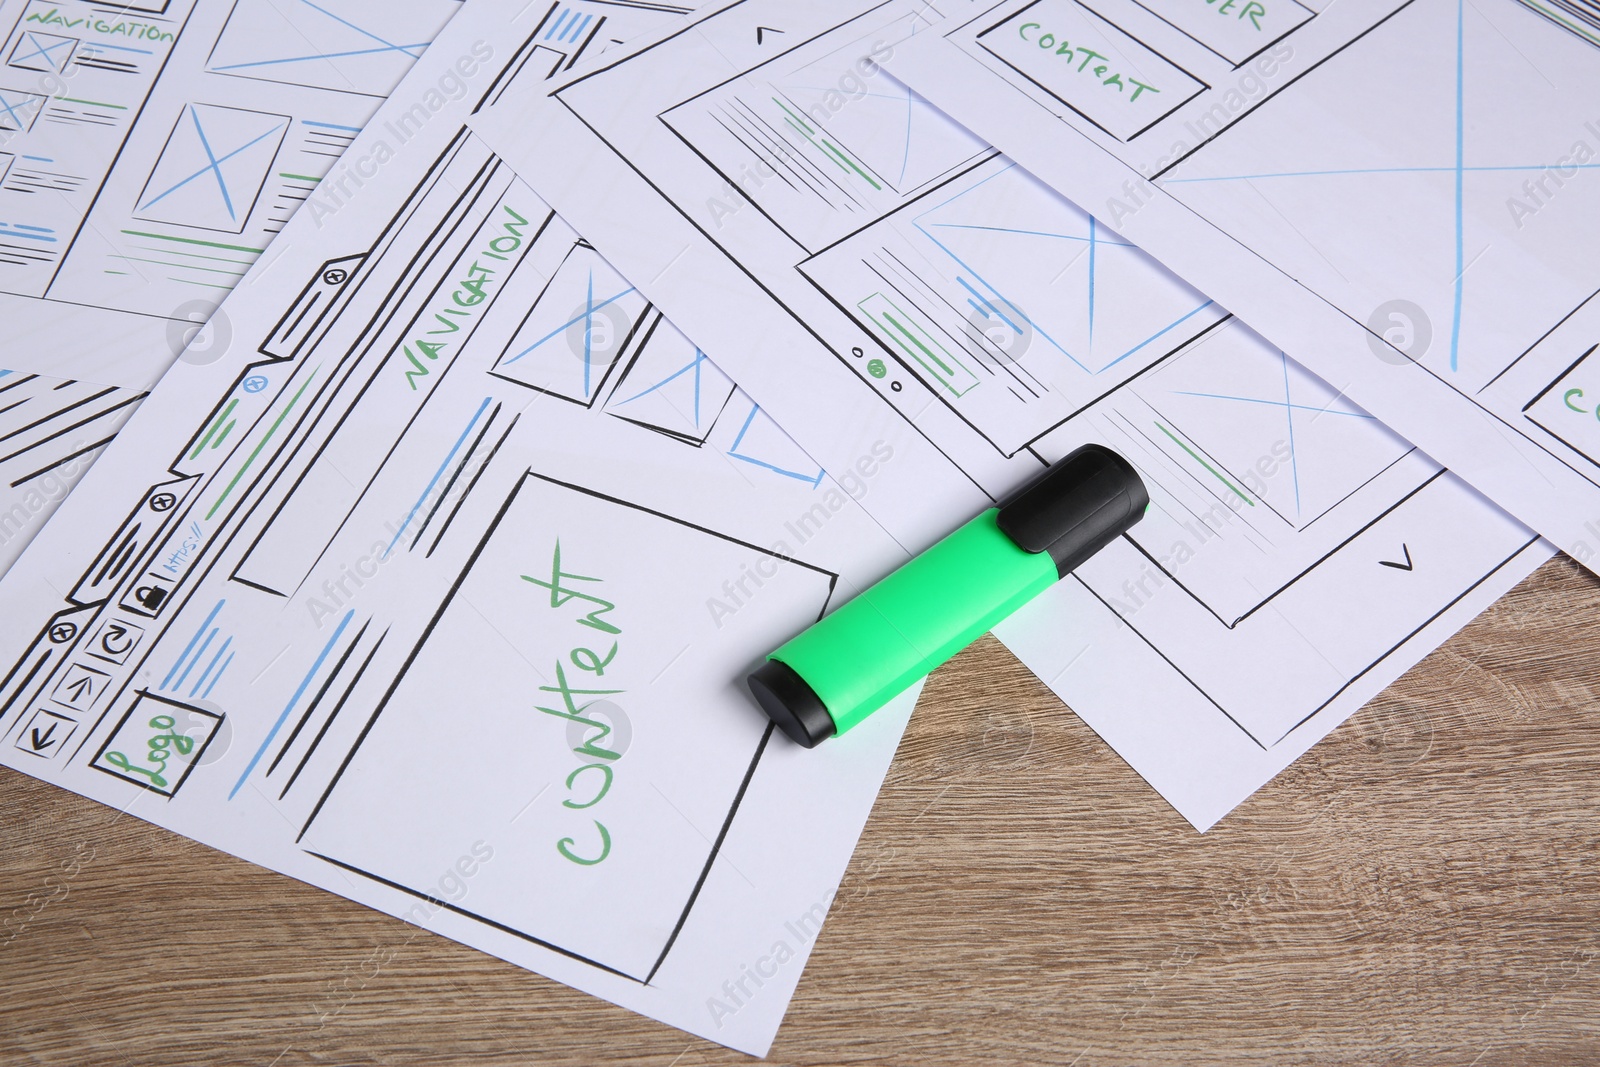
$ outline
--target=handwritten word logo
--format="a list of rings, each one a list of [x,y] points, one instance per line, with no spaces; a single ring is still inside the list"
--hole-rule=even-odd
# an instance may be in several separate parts
[[[602,802],[614,782],[613,765],[621,759],[626,745],[610,738],[618,721],[607,722],[594,714],[602,703],[606,709],[615,708],[611,701],[597,699],[616,696],[624,689],[575,688],[567,675],[567,663],[558,657],[555,663],[556,686],[539,686],[539,692],[560,695],[561,707],[536,706],[541,713],[565,719],[579,730],[571,751],[582,761],[564,780],[569,795],[561,803],[566,809],[585,812]],[[548,607],[557,611],[577,602],[573,624],[613,638],[621,636],[621,628],[605,618],[617,605],[574,583],[602,583],[601,578],[563,571],[561,544],[557,539],[552,556],[548,580],[523,574],[521,579],[549,591]],[[606,825],[597,818],[592,821],[597,843],[580,847],[576,837],[562,837],[555,847],[565,859],[582,866],[594,866],[608,858],[613,842]],[[602,679],[613,665],[621,643],[611,639],[609,649],[601,651],[583,645],[571,648],[566,659],[578,670]],[[596,698],[579,703],[578,697]],[[574,736],[569,725],[568,740]]]
[[[167,797],[175,795],[195,765],[211,761],[203,757],[224,719],[220,713],[183,704],[147,693],[141,693],[91,763],[95,768]]]

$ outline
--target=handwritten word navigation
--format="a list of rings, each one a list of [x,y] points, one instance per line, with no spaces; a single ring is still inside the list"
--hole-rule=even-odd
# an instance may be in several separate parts
[[[401,347],[411,368],[405,371],[406,380],[412,390],[418,389],[417,380],[429,376],[429,363],[438,360],[458,338],[449,336],[456,334],[476,316],[478,308],[488,300],[488,288],[497,280],[498,268],[482,265],[482,259],[506,262],[521,249],[524,239],[523,230],[530,221],[507,205],[500,205],[510,221],[503,221],[499,232],[480,250],[465,274],[447,294],[441,294],[424,320],[437,323],[438,327],[413,336],[412,340]]]

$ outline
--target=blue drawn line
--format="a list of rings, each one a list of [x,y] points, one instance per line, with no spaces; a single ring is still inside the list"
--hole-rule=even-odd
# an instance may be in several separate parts
[[[536,341],[507,361],[501,366],[507,366],[526,356],[536,348],[565,331],[572,326],[591,317],[593,313],[626,296],[635,292],[635,288],[631,286],[617,294],[586,308],[584,313],[569,320]],[[586,338],[588,333],[588,328],[586,328]]]
[[[408,45],[396,45],[375,33],[347,20],[308,0],[301,0],[305,5],[364,36],[385,46],[387,50],[401,51],[413,58],[420,56],[421,52],[412,53],[409,49],[423,49],[427,48],[427,43]]]
[[[207,634],[204,641],[180,676],[176,680],[171,688],[175,691],[181,689],[195,665],[199,663],[205,652],[218,633],[220,628],[214,626]]]
[[[906,103],[906,115],[904,137],[902,149],[902,161],[896,185],[903,185],[908,168],[910,147],[913,136],[913,123],[916,106],[919,104],[932,110],[932,105],[910,90],[903,94],[865,92],[853,95],[851,99],[860,99],[871,98]],[[825,94],[839,92],[838,87],[822,87],[806,85],[794,85],[792,89]]]
[[[998,299],[1015,309],[1023,320],[1029,323],[1035,333],[1042,337],[1070,361],[1088,374],[1094,373],[1067,350],[1036,322],[1012,302],[1006,299],[1000,291],[985,279],[981,273],[965,262],[921,225],[920,220],[915,220],[913,224],[927,239],[975,278]]]
[[[60,69],[50,53],[63,47],[71,47],[77,39],[59,40],[55,44],[47,45],[43,44],[33,32],[25,32],[24,37],[35,49],[34,53],[19,58],[14,56],[12,61],[13,65],[30,61],[35,58],[42,58],[52,71]]]
[[[15,229],[32,231],[44,233],[51,233],[55,232],[54,228],[25,224],[8,224],[0,223],[0,225],[8,225]]]
[[[35,233],[17,232],[6,230],[0,230],[0,235],[31,239],[51,243],[56,243],[56,238]]]
[[[236,220],[236,216],[226,182],[199,119],[196,109],[191,106],[189,110],[195,128],[203,149],[209,161],[209,169],[214,172],[215,178],[231,220]]]
[[[593,20],[593,15],[585,13],[580,20],[575,21],[567,34],[563,36],[562,40],[572,43],[578,40],[582,32],[589,24]]]
[[[212,690],[221,679],[226,670],[233,660],[234,656],[230,653],[210,683],[200,695],[201,699],[208,698]]]
[[[315,127],[335,129],[348,131],[354,133],[361,133],[361,128],[346,125],[302,119],[301,121],[303,125]]]
[[[30,160],[48,163],[53,163],[54,161],[52,157],[45,157],[33,155],[23,155],[22,158]]]
[[[1097,222],[1092,213],[1089,217],[1088,308],[1088,340],[1092,352],[1095,315],[1095,288],[1096,268]]]
[[[555,22],[545,36],[546,41],[552,39],[558,31],[562,30],[563,25],[567,22],[568,18],[573,12],[569,9],[563,9]]]
[[[1464,280],[1463,166],[1464,162],[1464,11],[1463,0],[1458,0],[1456,113],[1455,198],[1455,259],[1454,300],[1450,360],[1451,371],[1458,371],[1460,333]]]
[[[1293,409],[1286,355],[1280,351],[1280,358],[1283,372],[1284,394],[1283,406],[1285,410],[1289,437],[1288,444],[1295,495],[1296,513],[1298,518],[1301,513],[1301,496],[1298,475],[1298,461],[1294,438]]]
[[[752,404],[751,410],[728,452],[729,456],[784,476],[804,482],[814,487],[820,484],[825,473],[820,467],[815,477],[813,477],[795,472],[738,452],[739,447],[760,410],[759,405]]]
[[[591,268],[588,274],[584,331],[584,395],[587,399],[591,393],[593,310],[593,272]]]
[[[291,711],[302,695],[353,617],[354,612],[350,609],[344,616],[329,641],[317,657],[310,670],[302,680],[258,749],[252,757],[238,780],[228,795],[228,800],[232,800],[242,787],[285,722]]]
[[[277,59],[234,64],[211,68],[219,72],[245,68],[341,58],[394,51],[416,59],[427,46],[428,42],[403,45],[394,44],[377,34],[343,18],[308,0],[301,0],[302,4],[376,42],[383,47],[341,52],[323,53]]]
[[[700,393],[702,382],[701,366],[708,358],[701,349],[696,348],[694,359],[659,381],[636,394],[616,403],[619,407],[661,389],[683,375],[692,371],[694,375],[694,421],[697,428],[700,424]]]
[[[1107,370],[1133,355],[1140,350],[1176,328],[1186,321],[1212,305],[1213,301],[1208,300],[1134,346],[1103,367],[1100,372]]]
[[[409,528],[411,523],[444,473],[451,463],[479,419],[492,401],[493,397],[486,397],[452,447],[397,531],[379,561],[386,561],[396,544]]]
[[[961,276],[957,275],[955,280],[975,298],[980,301],[988,313],[998,318],[1008,326],[1016,336],[1021,336],[1024,332],[1017,324],[1013,322],[992,303],[975,289]]]
[[[166,689],[180,667],[211,624],[226,602],[225,599],[217,602],[187,645],[162,682],[160,688]]]
[[[233,637],[229,636],[215,654],[205,670],[197,680],[189,695],[193,698],[205,682],[229,648]],[[196,656],[197,663],[200,656]],[[182,680],[180,678],[179,686]]]
[[[1017,228],[955,223],[932,223],[935,228],[985,231],[1044,237],[1080,243],[1091,244],[1096,243],[1118,247],[1135,248],[1136,246],[1126,242],[1109,240],[1104,238],[1084,237],[1066,234]],[[1089,216],[1092,226],[1094,216]],[[919,230],[924,228],[918,223]]]
[[[1468,173],[1499,172],[1542,172],[1552,169],[1552,164],[1476,166],[1465,166],[1465,134],[1464,111],[1465,79],[1464,54],[1464,4],[1458,0],[1457,16],[1455,110],[1455,149],[1453,166],[1361,168],[1166,179],[1169,184],[1351,175],[1444,173],[1453,174],[1455,271],[1453,287],[1450,368],[1458,372],[1463,307],[1465,262],[1464,175]],[[1600,163],[1562,164],[1562,169],[1600,169]]]
[[[1089,291],[1089,330],[1092,339],[1094,296],[1095,252],[1099,246],[1136,247],[1126,242],[1108,239],[1099,234],[1093,217],[1089,216],[1090,236],[1085,238],[1052,232],[967,224],[934,222],[924,225],[923,220],[962,197],[970,195],[987,183],[1007,173],[1014,163],[916,216],[912,223],[931,243],[969,273],[1001,303],[1009,307],[1064,357],[1089,375],[1104,373],[1211,305],[1209,299],[1096,370],[1092,370],[1070,352],[1047,331],[969,264],[931,233],[931,228],[964,229],[1008,233],[1083,242],[1088,244],[1091,257]],[[983,297],[957,275],[957,280],[975,296]],[[1024,332],[1008,320],[1008,325],[1019,334]]]
[[[226,65],[210,68],[216,72],[222,72],[239,69],[351,57],[395,51],[411,56],[409,49],[425,47],[425,43],[400,46],[392,46],[288,57],[276,59],[253,61]]]
[[[162,193],[141,205],[139,210],[143,211],[190,182],[215,169],[218,182],[222,187],[225,200],[228,200],[228,194],[220,170],[220,165],[282,129],[284,124],[280,124],[220,158],[212,157],[211,163],[192,174]],[[199,124],[197,115],[194,121],[198,130]],[[207,156],[211,156],[209,146],[206,146]],[[229,211],[232,218],[231,200],[229,201]],[[190,108],[193,115],[193,104]],[[204,142],[203,130],[201,136]]]
[[[20,104],[14,105],[8,100],[4,93],[0,93],[0,109],[4,110],[16,124],[20,128],[26,125],[25,121],[16,111],[16,106],[25,106],[25,102]]]
[[[1390,174],[1456,173],[1458,168],[1454,166],[1408,166],[1404,167],[1360,168],[1216,176],[1162,179],[1162,184],[1171,184],[1246,181],[1285,178]],[[1542,165],[1494,165],[1464,166],[1459,168],[1463,173],[1543,171],[1551,169],[1558,164]],[[1600,169],[1600,163],[1580,164],[1559,164],[1562,169]]]
[[[86,51],[109,49],[147,55],[152,55],[154,51],[143,49],[102,43],[86,47]]]
[[[1193,391],[1175,390],[1173,394],[1220,400],[1232,401],[1278,407],[1286,406],[1281,401]],[[1319,407],[1312,405],[1295,403],[1288,405],[1295,410],[1308,411],[1320,414],[1335,415],[1375,420],[1375,416],[1362,412],[1336,410],[1330,407]]]
[[[912,127],[914,108],[914,98],[909,89],[905,95],[906,105],[906,120],[902,158],[902,163],[897,185],[903,185],[906,171],[908,167],[910,146],[912,135]]]

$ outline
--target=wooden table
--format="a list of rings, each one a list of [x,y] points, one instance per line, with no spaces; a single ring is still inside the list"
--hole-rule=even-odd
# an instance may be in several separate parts
[[[1600,1046],[1600,582],[1558,557],[1207,834],[1198,835],[991,638],[969,651],[929,683],[770,1057],[777,1064],[1415,1064],[1597,1064]],[[0,813],[0,917],[12,916],[0,956],[0,1064],[657,1064],[661,1067],[750,1062],[742,1056],[6,770]]]

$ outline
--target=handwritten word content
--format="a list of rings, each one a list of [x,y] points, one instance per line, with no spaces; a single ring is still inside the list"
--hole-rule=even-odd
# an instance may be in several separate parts
[[[1115,69],[1109,57],[1083,45],[1073,45],[1064,35],[1059,37],[1035,21],[1021,24],[1018,31],[1023,40],[1062,58],[1063,64],[1074,65],[1078,73],[1091,77],[1104,87],[1126,94],[1128,102],[1136,101],[1143,92],[1160,93],[1160,89]]]
[[[597,706],[625,690],[606,688],[578,688],[572,682],[587,683],[581,674],[569,676],[568,665],[597,679],[604,677],[618,655],[621,628],[604,617],[615,611],[615,604],[588,590],[602,583],[601,578],[563,571],[561,545],[558,538],[552,554],[548,580],[523,574],[521,579],[549,591],[548,609],[560,611],[577,602],[568,612],[573,624],[604,635],[597,641],[583,637],[590,644],[572,646],[565,660],[558,656],[555,662],[555,685],[540,686],[538,691],[559,696],[560,707],[535,706],[540,712],[579,724],[583,729],[583,741],[572,748],[581,763],[564,779],[568,795],[562,802],[564,809],[587,811],[599,805],[613,784],[615,766],[623,752],[606,747],[613,726],[597,717]],[[594,866],[605,860],[612,850],[612,837],[602,820],[592,817],[593,833],[585,832],[582,846],[575,836],[560,837],[555,846],[565,859],[582,866]],[[588,645],[604,645],[610,637],[609,648],[596,649]],[[574,583],[596,583],[582,588]]]

